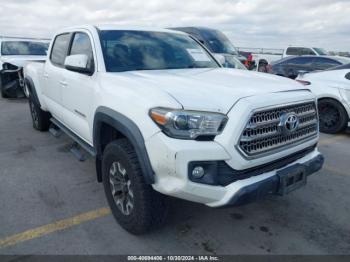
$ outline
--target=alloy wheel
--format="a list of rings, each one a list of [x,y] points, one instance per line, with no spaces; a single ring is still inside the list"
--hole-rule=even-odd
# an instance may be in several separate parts
[[[134,195],[131,186],[131,181],[128,176],[127,172],[120,162],[113,162],[110,168],[109,173],[109,178],[111,190],[112,195],[115,203],[119,210],[125,215],[130,215],[134,207]]]

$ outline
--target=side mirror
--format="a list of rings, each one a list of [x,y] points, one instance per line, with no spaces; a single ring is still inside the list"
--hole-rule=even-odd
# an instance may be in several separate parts
[[[87,74],[91,75],[93,73],[93,69],[89,68],[88,65],[88,56],[84,54],[78,54],[76,55],[71,55],[66,57],[64,64],[65,68],[68,70],[80,73]]]
[[[224,66],[226,62],[226,60],[224,56],[220,54],[214,54],[215,59],[222,65]]]

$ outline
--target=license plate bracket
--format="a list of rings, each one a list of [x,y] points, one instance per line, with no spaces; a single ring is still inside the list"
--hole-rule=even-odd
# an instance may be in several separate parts
[[[299,164],[297,164],[281,170],[277,172],[277,176],[279,177],[279,185],[278,189],[277,194],[281,195],[285,195],[305,185],[307,181],[307,177],[305,167]]]

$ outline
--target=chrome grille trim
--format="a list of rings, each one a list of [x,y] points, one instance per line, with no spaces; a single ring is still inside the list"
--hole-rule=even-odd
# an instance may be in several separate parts
[[[286,105],[278,105],[273,107],[255,110],[251,114],[247,124],[242,132],[238,145],[236,147],[243,156],[248,159],[261,157],[272,154],[290,147],[298,145],[306,141],[313,139],[318,136],[318,116],[316,102],[313,100],[310,101]],[[294,113],[299,119],[299,126],[293,133],[284,133],[281,125],[281,114]]]

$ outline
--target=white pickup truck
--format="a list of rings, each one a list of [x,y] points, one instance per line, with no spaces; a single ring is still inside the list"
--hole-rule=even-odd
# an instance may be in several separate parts
[[[115,218],[125,229],[134,234],[144,233],[162,221],[166,212],[165,194],[214,207],[243,204],[260,198],[268,194],[284,195],[306,184],[308,176],[321,169],[324,159],[317,149],[318,135],[318,120],[315,96],[297,82],[270,75],[233,69],[223,69],[211,53],[197,41],[182,32],[159,29],[129,28],[103,25],[75,27],[58,31],[50,46],[46,63],[30,63],[25,70],[25,79],[30,93],[29,102],[34,128],[46,132],[51,122],[69,135],[96,159],[97,180],[103,183],[108,202]]]

